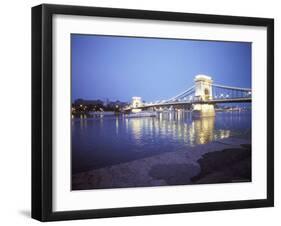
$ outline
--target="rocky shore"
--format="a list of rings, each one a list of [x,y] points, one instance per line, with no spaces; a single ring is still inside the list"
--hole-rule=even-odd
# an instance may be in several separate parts
[[[72,190],[98,189],[107,188],[140,187],[167,185],[178,185],[216,183],[241,182],[247,182],[251,181],[251,149],[250,140],[246,140],[238,138],[228,138],[218,141],[214,141],[207,144],[197,146],[186,149],[161,154],[129,162],[75,174],[72,177]]]

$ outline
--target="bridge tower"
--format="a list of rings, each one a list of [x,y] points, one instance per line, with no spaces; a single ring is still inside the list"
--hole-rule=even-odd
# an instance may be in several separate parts
[[[213,95],[212,97],[212,85],[213,81],[211,77],[210,76],[202,75],[197,75],[194,80],[195,84],[195,101],[203,102],[199,103],[193,104],[193,111],[194,115],[200,117],[204,117],[215,116],[215,113],[214,104],[207,103],[203,103],[213,99]]]
[[[142,110],[138,108],[144,105],[143,104],[141,98],[142,97],[132,97],[132,101],[131,104],[132,108],[132,112],[135,113],[142,111]]]

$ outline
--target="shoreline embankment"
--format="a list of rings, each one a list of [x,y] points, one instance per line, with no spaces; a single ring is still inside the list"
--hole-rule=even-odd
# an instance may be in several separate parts
[[[171,152],[164,153],[149,157],[98,169],[96,169],[72,175],[72,190],[104,189],[109,188],[147,187],[156,186],[199,184],[242,182],[251,182],[251,140],[231,137],[225,139],[214,141],[209,143]]]

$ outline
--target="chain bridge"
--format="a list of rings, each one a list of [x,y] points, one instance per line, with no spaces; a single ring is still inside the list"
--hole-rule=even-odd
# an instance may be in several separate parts
[[[219,84],[215,84],[210,76],[204,75],[197,75],[194,80],[195,84],[191,87],[180,93],[172,97],[167,99],[159,100],[152,102],[142,102],[141,97],[132,97],[132,103],[124,109],[125,111],[138,112],[148,109],[155,110],[167,107],[187,107],[191,109],[200,116],[215,116],[215,110],[214,105],[219,103],[250,102],[252,101],[252,90],[248,88],[235,87],[226,85]]]

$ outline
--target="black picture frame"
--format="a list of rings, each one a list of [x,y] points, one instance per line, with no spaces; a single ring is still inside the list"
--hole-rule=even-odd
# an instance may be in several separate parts
[[[43,4],[32,8],[32,218],[42,221],[71,220],[76,219],[114,217],[172,213],[234,209],[265,207],[269,207],[274,205],[274,19],[260,18],[197,14],[124,9],[57,5]],[[52,115],[53,105],[52,100],[53,96],[52,91],[52,19],[54,14],[74,15],[137,19],[190,22],[219,24],[257,26],[267,27],[267,198],[255,200],[215,202],[187,204],[175,204],[155,206],[85,210],[79,210],[55,212],[52,209]]]

